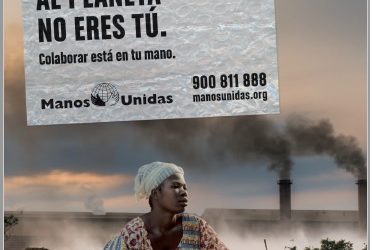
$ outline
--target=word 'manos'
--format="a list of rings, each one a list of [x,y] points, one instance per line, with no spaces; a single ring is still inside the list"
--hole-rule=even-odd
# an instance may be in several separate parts
[[[127,22],[128,18],[132,19],[134,26],[136,39],[145,36],[152,38],[160,36],[166,38],[166,31],[159,31],[158,15],[155,11],[156,7],[161,4],[161,0],[83,0],[80,7],[85,9],[94,8],[124,7],[139,6],[148,6],[151,8],[144,13],[133,13],[126,17],[120,14],[106,15],[77,15],[68,20],[62,16],[53,18],[49,17],[38,19],[38,34],[39,42],[61,42],[65,41],[69,33],[66,27],[75,27],[71,33],[76,41],[95,40],[123,39],[126,35],[126,29],[124,26]],[[56,0],[37,0],[36,11],[41,11],[60,10],[64,7],[68,9],[75,9],[75,0],[69,0],[65,7]],[[146,27],[143,29],[140,27]]]

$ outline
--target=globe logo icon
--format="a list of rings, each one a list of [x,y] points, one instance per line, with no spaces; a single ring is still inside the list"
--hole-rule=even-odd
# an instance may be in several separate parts
[[[112,106],[116,104],[119,100],[119,94],[116,88],[113,84],[109,83],[100,83],[93,88],[91,95],[91,100],[94,105],[99,106],[106,106],[106,104]]]

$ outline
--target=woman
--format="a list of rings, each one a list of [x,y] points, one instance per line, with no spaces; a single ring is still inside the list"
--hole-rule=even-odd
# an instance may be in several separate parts
[[[143,166],[138,170],[138,174],[135,178],[135,195],[137,199],[145,198],[149,200],[149,204],[151,208],[150,212],[134,219],[127,223],[118,235],[105,245],[104,250],[183,250],[189,249],[200,250],[227,250],[227,247],[218,238],[214,230],[202,219],[196,216],[184,213],[186,207],[188,202],[187,195],[187,189],[183,169],[175,164],[159,162],[154,162]]]

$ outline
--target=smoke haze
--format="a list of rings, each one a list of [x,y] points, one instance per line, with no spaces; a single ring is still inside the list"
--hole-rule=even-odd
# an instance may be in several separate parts
[[[325,228],[319,227],[316,234],[310,234],[300,227],[295,232],[275,232],[269,229],[264,233],[260,233],[252,231],[248,232],[237,231],[224,225],[218,232],[219,238],[232,250],[240,250],[255,249],[253,250],[265,249],[264,239],[266,239],[268,250],[284,250],[297,245],[297,250],[302,250],[306,247],[320,247],[320,240],[328,238],[331,240],[345,240],[353,243],[353,249],[357,250],[361,250],[367,242],[366,238],[361,236],[354,231],[344,230],[334,228],[331,230]],[[41,238],[28,241],[26,246],[33,247],[44,247],[51,250],[102,250],[106,242],[119,232],[121,225],[117,222],[117,228],[97,226],[97,224],[91,223],[77,223],[70,220],[63,220],[58,223],[52,223],[44,219],[40,219],[37,223],[37,228],[47,230],[46,234],[53,232],[53,237]],[[31,235],[32,231],[27,233]]]

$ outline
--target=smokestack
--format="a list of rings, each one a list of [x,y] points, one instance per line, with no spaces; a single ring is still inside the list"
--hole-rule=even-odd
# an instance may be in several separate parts
[[[291,185],[292,183],[290,179],[282,179],[278,181],[279,188],[280,202],[280,219],[283,220],[290,220],[291,218]]]
[[[366,232],[367,228],[367,180],[365,179],[359,179],[356,183],[358,186],[358,205],[359,221],[359,225],[362,232]]]

